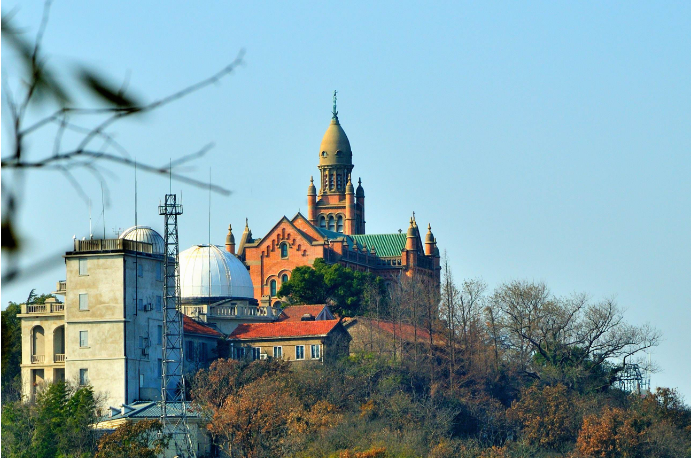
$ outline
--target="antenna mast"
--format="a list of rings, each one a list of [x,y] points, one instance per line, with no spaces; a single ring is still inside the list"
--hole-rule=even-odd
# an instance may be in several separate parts
[[[182,205],[177,203],[175,194],[165,194],[165,200],[163,205],[159,205],[159,215],[164,215],[165,239],[163,331],[162,362],[161,407],[161,415],[160,419],[163,426],[163,434],[170,434],[178,454],[182,457],[196,457],[191,442],[187,418],[186,394],[183,361],[184,342],[183,325],[183,316],[180,305],[179,254],[178,229],[177,218],[183,213]]]

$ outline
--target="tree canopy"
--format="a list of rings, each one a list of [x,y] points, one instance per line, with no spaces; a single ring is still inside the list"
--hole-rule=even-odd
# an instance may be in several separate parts
[[[284,283],[278,292],[278,296],[287,298],[289,304],[311,304],[330,303],[334,312],[342,316],[353,316],[359,313],[363,302],[363,298],[368,288],[374,288],[383,295],[385,290],[384,282],[378,277],[368,272],[355,271],[337,264],[328,264],[322,259],[316,259],[313,266],[302,266],[294,269],[288,282]]]

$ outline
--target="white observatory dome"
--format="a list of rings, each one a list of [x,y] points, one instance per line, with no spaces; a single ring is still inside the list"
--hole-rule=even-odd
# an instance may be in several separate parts
[[[158,232],[147,226],[134,226],[128,229],[127,229],[120,234],[119,238],[133,241],[149,243],[152,244],[152,250],[154,254],[164,254],[165,248],[165,243],[163,238]]]
[[[215,245],[196,245],[179,253],[180,279],[180,289],[183,302],[193,299],[202,299],[210,297],[214,299],[231,298],[254,298],[254,288],[248,271],[244,264],[234,255]]]

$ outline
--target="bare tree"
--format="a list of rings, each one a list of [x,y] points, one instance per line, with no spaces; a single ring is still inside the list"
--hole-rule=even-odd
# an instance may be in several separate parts
[[[141,171],[169,176],[178,181],[226,195],[230,193],[227,189],[174,172],[173,168],[205,154],[214,145],[208,144],[197,151],[160,165],[136,162],[126,148],[115,140],[113,129],[116,124],[124,119],[134,118],[161,108],[192,93],[217,82],[232,72],[242,63],[243,51],[236,58],[213,75],[178,91],[148,103],[144,103],[127,91],[127,83],[118,87],[96,72],[86,67],[81,68],[72,88],[78,95],[94,97],[100,102],[93,106],[75,106],[69,90],[55,75],[43,50],[43,38],[49,19],[51,0],[47,0],[44,5],[43,16],[34,42],[26,40],[18,28],[13,25],[11,13],[2,16],[2,36],[12,47],[17,56],[16,62],[24,76],[21,86],[13,91],[3,76],[2,96],[8,110],[7,123],[12,151],[1,158],[2,173],[12,171],[12,187],[2,181],[2,250],[7,253],[2,282],[12,282],[22,273],[18,267],[21,239],[16,230],[16,219],[24,184],[24,171],[37,169],[50,170],[63,174],[82,199],[89,200],[75,176],[75,170],[82,169],[92,174],[94,178],[104,184],[107,202],[108,189],[105,177],[109,172],[104,163],[119,164],[131,167],[137,166]],[[52,150],[27,153],[27,138],[47,128],[56,129]],[[53,106],[59,107],[49,115],[37,120],[27,121],[27,112],[30,107],[39,107],[45,110]],[[51,256],[24,270],[29,272],[57,257]],[[67,133],[75,142],[66,146]]]
[[[592,303],[585,294],[576,294],[570,297],[560,298],[553,296],[544,284],[521,281],[514,281],[497,288],[492,298],[492,306],[512,352],[512,357],[519,362],[523,371],[531,377],[540,378],[545,376],[556,377],[563,383],[570,384],[573,380],[604,371],[611,365],[615,372],[626,363],[628,359],[642,351],[659,343],[661,333],[649,325],[635,326],[625,323],[622,311],[611,298]]]

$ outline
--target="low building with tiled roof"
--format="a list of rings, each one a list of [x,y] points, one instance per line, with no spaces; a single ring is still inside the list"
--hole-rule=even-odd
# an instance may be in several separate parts
[[[303,321],[312,320],[319,321],[336,319],[326,304],[310,304],[308,305],[301,305],[287,306],[283,309],[281,314],[278,319],[278,321]]]
[[[362,317],[344,318],[344,326],[352,337],[350,349],[351,353],[356,353],[362,351],[372,351],[390,355],[401,354],[401,350],[416,343],[421,346],[430,345],[430,334],[428,330],[421,326],[416,327],[410,324]],[[432,344],[436,346],[444,343],[442,337],[437,333],[432,333]]]
[[[233,357],[256,359],[278,358],[293,362],[316,361],[332,361],[349,354],[349,345],[351,338],[341,322],[341,320],[332,320],[308,321],[282,321],[271,323],[251,323],[239,325],[229,336]]]

